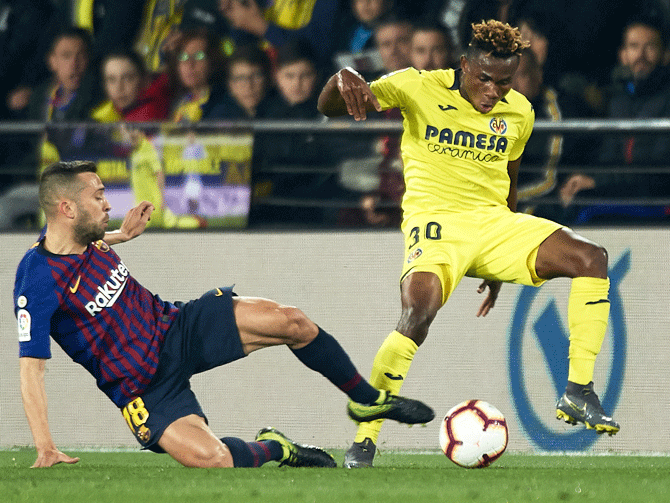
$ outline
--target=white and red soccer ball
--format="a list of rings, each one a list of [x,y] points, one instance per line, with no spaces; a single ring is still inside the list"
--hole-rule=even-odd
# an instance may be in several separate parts
[[[457,405],[448,411],[441,425],[439,438],[441,447],[445,455],[457,465],[468,468],[480,468],[487,467],[502,455],[507,447],[508,439],[508,430],[504,416],[498,409],[486,402],[479,400],[468,400]]]

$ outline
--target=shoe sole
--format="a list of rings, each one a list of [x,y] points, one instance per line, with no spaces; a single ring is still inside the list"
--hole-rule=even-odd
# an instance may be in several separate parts
[[[433,420],[434,418],[434,411],[431,409],[425,413],[424,417],[419,418],[403,417],[399,417],[400,411],[394,410],[393,407],[389,407],[372,412],[365,413],[361,410],[355,410],[355,404],[352,408],[350,404],[347,409],[348,417],[357,424],[379,420],[392,420],[404,424],[410,425],[419,424],[424,425]]]
[[[352,461],[348,462],[345,462],[342,466],[347,469],[370,468],[374,468],[372,464],[371,464]]]
[[[606,433],[610,436],[612,436],[619,432],[620,428],[609,425],[601,424],[592,424],[588,422],[583,421],[587,429],[592,429],[596,431],[596,433],[601,434]],[[556,413],[557,419],[562,420],[569,424],[573,425],[577,425],[580,421],[561,410],[557,408]]]

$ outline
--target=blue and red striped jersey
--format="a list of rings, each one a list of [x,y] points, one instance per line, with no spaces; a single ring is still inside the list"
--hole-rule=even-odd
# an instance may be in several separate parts
[[[84,253],[79,255],[56,255],[45,250],[40,241],[25,254],[18,267],[14,290],[14,300],[19,332],[19,353],[21,357],[51,358],[50,335],[74,361],[80,364],[93,375],[99,388],[119,407],[123,407],[146,388],[155,372],[158,364],[158,356],[167,331],[178,312],[178,307],[155,296],[135,280],[117,254],[103,240],[90,244]]]

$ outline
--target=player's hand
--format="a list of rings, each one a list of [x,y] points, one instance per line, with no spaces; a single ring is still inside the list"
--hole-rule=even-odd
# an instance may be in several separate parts
[[[121,234],[129,240],[139,236],[145,229],[155,208],[153,204],[147,201],[143,201],[137,206],[128,211],[121,225],[120,230]]]
[[[477,317],[486,316],[489,312],[494,306],[500,290],[502,285],[502,282],[488,280],[484,280],[478,288],[477,292],[481,294],[485,291],[488,286],[488,294],[486,298],[481,305],[477,313]]]
[[[377,111],[383,110],[376,97],[362,76],[352,68],[348,67],[341,70],[337,73],[337,87],[346,105],[348,114],[354,117],[356,121],[364,120],[367,118],[366,113],[366,103],[371,103]]]
[[[155,209],[153,204],[147,201],[144,201],[137,206],[131,209],[126,215],[119,229],[105,234],[104,240],[107,244],[112,245],[125,242],[138,236],[144,231],[152,213]]]
[[[581,174],[575,174],[570,177],[560,189],[559,193],[560,195],[561,201],[564,207],[568,207],[572,202],[577,193],[581,191],[595,188],[596,186],[595,180],[589,176]]]
[[[43,451],[38,451],[38,455],[36,461],[30,468],[41,468],[50,467],[60,463],[73,464],[77,463],[80,459],[78,457],[74,458],[67,455],[57,449],[51,449]]]
[[[219,0],[219,10],[228,20],[234,28],[262,37],[268,29],[269,25],[255,0]]]
[[[32,89],[28,87],[22,86],[11,91],[7,96],[7,107],[11,110],[16,111],[24,109],[28,105],[30,98],[32,94]]]

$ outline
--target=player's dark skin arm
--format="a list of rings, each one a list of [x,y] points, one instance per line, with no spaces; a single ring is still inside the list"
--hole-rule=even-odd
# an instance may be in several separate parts
[[[381,111],[382,109],[376,97],[363,77],[351,68],[346,68],[339,71],[330,78],[323,88],[318,100],[317,107],[321,113],[329,117],[337,117],[349,114],[357,121],[367,119],[367,112],[375,111]]]

